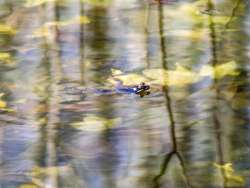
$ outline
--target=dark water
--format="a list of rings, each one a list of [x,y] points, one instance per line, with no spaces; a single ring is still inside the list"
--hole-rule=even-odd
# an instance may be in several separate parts
[[[7,188],[130,188],[175,188],[192,187],[197,188],[250,187],[250,105],[249,100],[250,82],[249,78],[250,40],[250,6],[248,0],[205,0],[201,1],[183,0],[160,1],[118,0],[96,0],[48,1],[44,0],[24,1],[0,0],[0,188]],[[142,98],[135,94],[97,93],[95,88],[114,89],[114,84],[110,81],[120,79],[127,85],[139,84],[144,78],[151,86],[151,94]],[[114,70],[123,72],[117,75]],[[82,21],[76,18],[82,15]]]

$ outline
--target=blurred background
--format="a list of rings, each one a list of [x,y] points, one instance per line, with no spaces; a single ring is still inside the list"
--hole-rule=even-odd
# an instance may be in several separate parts
[[[249,73],[250,43],[250,5],[248,0],[23,0],[0,0],[0,188],[182,188],[186,187],[201,188],[250,187],[250,103],[249,99],[250,83]],[[134,94],[122,94],[115,92],[117,79],[127,87],[138,84],[143,81],[151,86],[151,94],[142,98]],[[101,92],[103,88],[114,92]]]

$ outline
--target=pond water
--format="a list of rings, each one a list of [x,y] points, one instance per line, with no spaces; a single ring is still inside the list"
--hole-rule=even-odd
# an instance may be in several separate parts
[[[246,0],[125,0],[19,0],[0,0],[0,188],[159,188],[181,188],[188,187],[199,188],[250,187],[250,77],[250,3]],[[123,84],[125,88],[145,82],[151,86],[151,94],[143,97],[135,94],[120,93],[116,91],[118,81]]]

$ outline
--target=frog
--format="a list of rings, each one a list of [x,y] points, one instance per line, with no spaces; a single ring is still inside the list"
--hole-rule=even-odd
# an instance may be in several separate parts
[[[141,97],[143,97],[150,94],[150,85],[147,84],[143,82],[140,83],[140,84],[133,86],[128,86],[120,85],[116,86],[116,88],[115,89],[117,93],[126,93],[130,94],[128,93],[139,95]]]
[[[88,93],[90,93],[100,95],[126,94],[132,94],[139,95],[141,98],[151,93],[150,90],[151,89],[150,85],[143,82],[140,83],[136,85],[130,86],[124,85],[120,80],[114,87],[109,89],[103,88],[83,88],[69,87],[66,88],[67,92],[65,93],[70,94],[78,95],[76,94],[84,95]]]

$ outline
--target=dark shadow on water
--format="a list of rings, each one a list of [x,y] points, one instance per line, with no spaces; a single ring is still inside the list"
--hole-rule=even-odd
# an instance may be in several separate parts
[[[80,71],[81,75],[80,82],[81,80],[81,85],[84,85],[85,83],[85,61],[84,63],[85,57],[85,28],[84,24],[80,24],[80,31],[79,35],[80,35],[79,39],[80,45]],[[85,16],[85,7],[83,1],[79,0],[80,12],[80,16],[83,17]]]
[[[216,77],[216,72],[214,72],[214,76],[215,78],[213,82],[213,86],[215,87],[215,101],[213,105],[212,114],[214,129],[215,138],[217,149],[216,147],[216,152],[218,155],[218,164],[222,166],[225,164],[223,148],[222,135],[222,128],[219,119],[218,115],[219,113],[219,102],[220,98],[219,94],[220,92],[220,88],[218,87],[218,83]],[[218,63],[217,44],[216,39],[217,41],[217,38],[214,21],[213,20],[213,13],[209,15],[209,18],[208,23],[209,21],[210,37],[212,55],[211,64],[214,68]],[[220,171],[223,180],[222,185],[225,188],[227,184],[227,181],[225,172],[224,168],[221,168]],[[208,10],[212,10],[215,8],[213,2],[210,0],[208,0],[207,4],[207,8]],[[228,23],[226,25],[230,23],[228,21]]]

